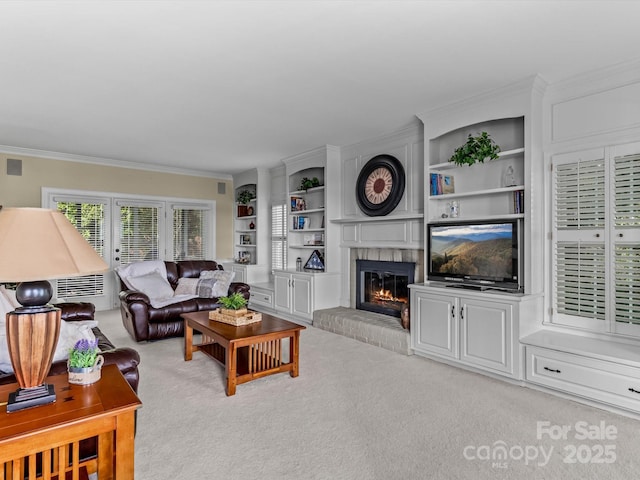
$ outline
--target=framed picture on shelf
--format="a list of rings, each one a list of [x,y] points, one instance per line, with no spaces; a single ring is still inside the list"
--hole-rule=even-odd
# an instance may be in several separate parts
[[[305,270],[320,271],[324,271],[325,269],[324,259],[323,256],[319,250],[313,250],[312,254],[307,261],[304,267]]]
[[[240,244],[243,245],[250,245],[251,243],[251,236],[247,234],[241,234],[240,237]]]
[[[238,255],[238,262],[244,264],[249,264],[251,261],[251,253],[248,251],[240,251]]]

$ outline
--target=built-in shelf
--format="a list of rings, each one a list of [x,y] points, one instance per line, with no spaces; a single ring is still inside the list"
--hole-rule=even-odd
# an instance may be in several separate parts
[[[482,195],[497,194],[522,190],[525,188],[523,185],[516,185],[518,186],[503,187],[499,188],[487,189],[472,191],[457,193],[437,195],[428,196],[430,200],[446,200],[456,198],[469,197]]]
[[[414,220],[419,220],[424,218],[424,214],[413,214],[409,215],[404,215],[382,216],[367,217],[339,218],[335,218],[330,220],[331,223],[344,224],[352,223],[375,222],[397,221]]]
[[[442,163],[434,164],[429,166],[429,170],[442,170],[458,168],[464,168],[467,166],[461,166],[452,162],[446,162]],[[501,159],[505,159],[524,153],[524,148],[519,148],[511,150],[498,153],[498,159],[492,161],[500,160]]]
[[[519,214],[510,214],[488,215],[466,215],[463,217],[448,218],[436,217],[432,218],[429,222],[436,222],[440,223],[453,222],[467,221],[484,220],[482,221],[491,220],[502,220],[517,219],[521,219],[525,217],[524,212]]]
[[[323,228],[307,228],[303,229],[289,229],[289,232],[299,233],[316,232],[323,232],[326,230]]]
[[[294,196],[297,195],[302,195],[319,191],[324,191],[325,187],[326,186],[322,185],[321,186],[309,188],[308,190],[300,190],[289,192],[289,194]]]
[[[291,211],[290,214],[293,215],[308,214],[313,213],[324,212],[324,207],[320,208],[301,210]]]
[[[244,216],[236,217],[237,220],[244,220],[251,219],[255,219],[258,217],[255,215],[246,215],[248,216]]]

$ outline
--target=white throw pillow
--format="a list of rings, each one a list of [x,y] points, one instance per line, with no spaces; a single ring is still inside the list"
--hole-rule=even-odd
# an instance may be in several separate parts
[[[6,336],[6,332],[4,328],[0,332],[0,371],[4,373],[13,373],[13,368],[10,359],[8,351],[8,346]]]
[[[0,294],[2,294],[9,302],[14,308],[18,308],[22,306],[21,305],[17,300],[16,295],[16,291],[11,289],[7,289],[3,284],[1,287],[0,285]]]
[[[60,333],[53,360],[53,362],[68,359],[69,351],[75,344],[79,340],[84,338],[91,341],[95,341],[95,336],[91,328],[98,327],[98,322],[94,320],[82,321],[75,321],[69,322],[62,320],[60,328]]]
[[[151,299],[166,299],[174,296],[174,291],[167,279],[165,275],[164,278],[159,271],[153,271],[146,274],[127,278],[129,282],[134,289],[147,295]]]
[[[14,311],[15,307],[11,303],[3,294],[0,294],[0,326],[3,332],[5,331],[6,314],[10,312]]]
[[[8,352],[8,346],[6,336],[6,314],[14,310],[14,308],[9,301],[4,295],[0,294],[0,371],[5,372],[13,372],[13,370]]]
[[[216,297],[227,296],[230,284],[235,276],[235,272],[229,271],[219,270],[215,270],[211,271],[207,270],[208,271],[202,271],[199,278],[210,279],[215,279],[216,281],[213,287],[211,296],[215,298]]]
[[[132,290],[136,289],[130,284],[129,279],[131,277],[144,275],[154,271],[158,271],[166,279],[167,276],[166,265],[163,260],[152,260],[148,261],[135,262],[115,268],[115,270],[120,278],[127,287]]]

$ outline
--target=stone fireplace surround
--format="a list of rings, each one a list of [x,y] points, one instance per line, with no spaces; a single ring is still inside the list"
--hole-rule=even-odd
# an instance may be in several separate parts
[[[368,248],[349,248],[349,259],[350,308],[339,307],[315,311],[313,321],[314,326],[367,343],[407,355],[413,354],[410,344],[409,331],[403,329],[399,318],[387,315],[356,309],[356,259],[383,261],[415,262],[416,267],[414,278],[414,282],[424,282],[424,255],[422,250],[416,249],[386,248]]]

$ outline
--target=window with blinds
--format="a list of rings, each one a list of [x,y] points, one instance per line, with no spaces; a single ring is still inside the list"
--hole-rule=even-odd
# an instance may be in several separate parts
[[[287,267],[287,218],[288,212],[286,203],[282,204],[272,205],[271,215],[272,225],[271,245],[272,255],[272,270],[283,269]]]
[[[172,226],[173,236],[173,261],[186,260],[206,260],[209,249],[209,244],[212,240],[210,237],[210,210],[206,209],[189,207],[183,207],[172,205],[173,215],[173,222]]]
[[[62,212],[100,256],[104,258],[105,224],[105,205],[101,203],[88,203],[66,202],[57,202],[57,209]],[[58,279],[56,283],[56,297],[70,299],[104,294],[104,274],[77,277]]]
[[[605,187],[605,161],[601,158],[572,161],[554,165],[554,222],[556,243],[554,250],[554,294],[556,318],[562,321],[562,316],[579,317],[601,321],[606,319],[606,286],[605,278],[606,256],[604,236],[606,204]]]
[[[615,155],[616,149],[612,148],[583,152],[584,155],[573,154],[561,155],[558,163],[554,163],[554,315],[553,322],[610,332],[640,336],[640,154]]]
[[[122,265],[138,261],[159,259],[159,247],[158,214],[159,208],[150,206],[119,205],[120,223],[120,261]]]

